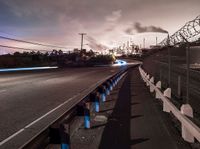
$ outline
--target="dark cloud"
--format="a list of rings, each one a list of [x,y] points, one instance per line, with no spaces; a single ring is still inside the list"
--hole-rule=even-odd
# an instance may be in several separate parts
[[[16,35],[23,39],[29,38],[35,41],[40,41],[48,43],[54,43],[72,45],[79,45],[80,40],[77,32],[85,32],[89,35],[93,36],[97,40],[91,40],[91,46],[98,49],[102,49],[103,45],[99,44],[98,40],[109,46],[109,41],[112,40],[120,41],[125,29],[127,34],[132,34],[138,32],[164,32],[163,27],[173,33],[182,24],[198,15],[200,2],[199,0],[193,0],[192,3],[188,0],[114,0],[0,0],[0,31],[2,31]],[[143,26],[139,23],[131,26],[128,29],[127,24],[137,19],[140,22],[153,25],[151,26]],[[152,26],[156,23],[160,27]]]
[[[162,33],[167,33],[169,32],[165,30],[160,27],[154,26],[153,25],[149,26],[142,26],[141,23],[137,22],[135,23],[130,27],[125,30],[126,33],[131,35],[132,34],[133,34],[135,30],[137,33],[153,32]]]
[[[106,49],[108,49],[108,47],[98,42],[97,40],[90,36],[87,36],[86,39],[88,42],[88,46],[91,46],[89,47],[96,51],[102,51]]]
[[[122,14],[122,10],[117,10],[113,11],[111,15],[107,15],[105,18],[107,25],[107,29],[106,27],[105,32],[109,32],[114,31],[114,30],[117,26],[119,22],[120,18],[121,20]]]

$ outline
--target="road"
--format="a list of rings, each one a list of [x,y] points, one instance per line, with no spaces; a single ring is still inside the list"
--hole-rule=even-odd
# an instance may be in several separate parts
[[[149,91],[142,79],[137,67],[128,70],[128,72],[107,98],[107,102],[102,103],[100,106],[100,112],[92,115],[91,120],[91,130],[81,129],[83,126],[75,132],[71,138],[71,149],[137,149],[191,149],[188,143],[187,143],[181,138],[181,134],[178,133],[176,128],[172,122],[172,118],[169,114],[162,111],[162,107],[160,101],[155,99]],[[59,149],[60,145],[52,144],[49,148]],[[99,116],[105,119],[100,120]]]
[[[4,140],[13,134],[45,114],[62,103],[86,89],[100,80],[107,77],[112,74],[119,70],[119,67],[99,67],[97,68],[74,68],[60,69],[37,71],[20,72],[6,73],[0,73],[0,142]]]

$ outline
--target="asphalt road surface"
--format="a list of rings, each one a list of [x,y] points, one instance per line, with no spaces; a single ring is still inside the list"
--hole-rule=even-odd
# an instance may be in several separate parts
[[[100,80],[105,78],[119,70],[119,67],[99,67],[97,68],[75,68],[59,69],[38,71],[20,72],[4,73],[0,73],[0,142],[4,140],[19,130],[45,114],[62,103],[86,89]]]

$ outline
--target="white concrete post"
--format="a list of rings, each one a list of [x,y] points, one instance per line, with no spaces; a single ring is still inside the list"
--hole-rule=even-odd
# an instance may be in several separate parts
[[[147,77],[149,81],[150,78],[150,75],[148,73]]]
[[[147,78],[149,80],[150,79],[150,75],[147,75],[146,79]],[[149,84],[147,80],[146,85],[147,86],[149,86]]]
[[[194,137],[190,132],[188,129],[188,127],[187,127],[182,124],[182,138],[186,141],[192,143],[194,143]],[[193,118],[193,111],[192,107],[188,104],[185,104],[181,106],[181,113],[185,115]]]
[[[142,78],[145,83],[146,81],[145,79],[146,77],[145,73],[141,73]]]
[[[154,77],[151,77],[150,82],[154,84]]]
[[[150,84],[150,91],[151,93],[154,92],[154,88],[152,84],[151,86]],[[150,81],[153,85],[154,84],[154,77],[151,77]]]
[[[164,96],[168,98],[171,98],[171,88],[167,88],[164,92]],[[170,112],[170,110],[168,106],[166,101],[164,101],[163,104],[163,111],[166,112]]]
[[[146,79],[146,73],[144,73],[146,72],[142,73],[142,77],[144,81],[145,82],[146,82],[145,77]]]
[[[168,112],[169,113],[170,112],[170,108],[168,106],[166,101],[164,101],[163,104],[163,110],[164,112]]]
[[[171,98],[171,88],[167,88],[164,92],[164,96],[170,98]]]
[[[159,81],[156,83],[156,87],[160,89],[161,89],[161,81]],[[160,99],[160,97],[158,93],[156,91],[156,99]]]
[[[156,84],[156,86],[157,88],[161,89],[161,81],[158,81]]]

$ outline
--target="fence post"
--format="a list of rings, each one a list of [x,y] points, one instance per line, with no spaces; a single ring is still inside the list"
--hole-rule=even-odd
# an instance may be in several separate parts
[[[150,83],[150,91],[151,93],[154,92],[154,88],[153,85],[152,86]],[[152,84],[154,84],[154,77],[151,77],[150,81]]]
[[[167,88],[164,92],[164,96],[168,98],[171,98],[171,88]],[[170,110],[168,106],[167,107],[167,103],[165,100],[163,103],[163,111],[166,112],[170,112]]]
[[[159,89],[161,89],[161,81],[159,81],[156,83],[156,87]],[[156,93],[156,99],[160,99],[160,97],[157,91]]]
[[[178,79],[178,89],[177,87],[178,98],[182,97],[181,96],[181,76],[179,74]]]
[[[186,127],[186,125],[185,127],[182,123],[182,138],[186,141],[192,143],[194,143],[194,137]],[[181,107],[181,113],[185,115],[193,118],[193,111],[192,107],[188,104],[183,104]]]

